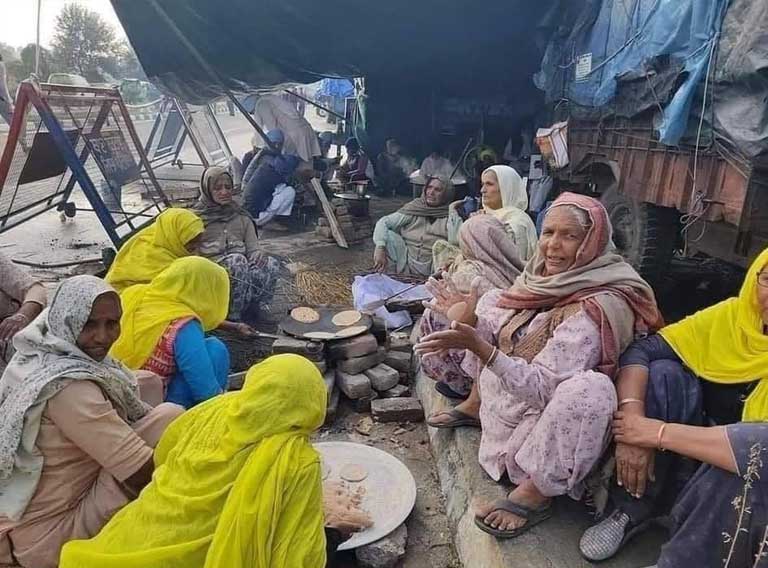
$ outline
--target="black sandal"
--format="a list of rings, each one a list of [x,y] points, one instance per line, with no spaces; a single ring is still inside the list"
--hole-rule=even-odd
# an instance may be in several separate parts
[[[454,400],[465,400],[469,398],[469,395],[464,395],[454,390],[445,383],[437,381],[435,385],[435,389],[438,393],[447,398]]]
[[[504,539],[511,539],[519,536],[552,516],[552,506],[551,502],[539,509],[532,509],[513,502],[509,499],[498,499],[492,503],[493,509],[487,514],[483,516],[476,515],[474,520],[477,527],[483,531],[497,538]],[[485,519],[490,513],[501,510],[511,513],[526,520],[526,523],[517,529],[507,530],[497,529],[485,523]]]
[[[457,409],[452,409],[440,412],[427,420],[427,425],[434,428],[441,429],[450,429],[464,426],[473,427],[481,427],[481,423],[479,419],[475,418],[464,413]],[[432,419],[444,414],[451,416],[451,422],[433,422]]]

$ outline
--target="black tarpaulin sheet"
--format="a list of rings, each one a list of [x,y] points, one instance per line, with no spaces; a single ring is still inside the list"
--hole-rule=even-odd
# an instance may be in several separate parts
[[[541,55],[536,45],[537,25],[558,0],[484,0],[266,0],[110,0],[150,80],[190,103],[200,104],[222,94],[222,87],[196,60],[178,34],[188,40],[231,90],[241,91],[290,83],[309,83],[325,76],[350,77],[363,76],[400,81],[403,91],[408,91],[411,78],[421,85],[429,83],[444,92],[469,94],[475,91],[523,94],[534,92],[530,76],[538,67]]]

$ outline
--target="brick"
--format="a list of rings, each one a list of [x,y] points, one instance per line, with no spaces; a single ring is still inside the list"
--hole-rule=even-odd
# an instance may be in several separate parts
[[[412,352],[413,346],[410,340],[410,334],[403,332],[393,332],[389,334],[389,349],[392,351]]]
[[[356,549],[355,554],[359,568],[393,568],[398,565],[398,562],[405,556],[408,532],[405,523],[390,534],[379,540]]]
[[[353,374],[363,373],[365,371],[382,363],[386,355],[386,350],[379,348],[376,352],[360,357],[356,357],[349,359],[338,360],[336,364],[338,369],[346,373]]]
[[[370,334],[367,334],[347,339],[335,341],[328,344],[330,358],[334,360],[347,359],[364,356],[376,352],[378,348],[378,344],[375,337]]]
[[[326,414],[325,424],[327,425],[333,422],[337,414],[340,401],[340,392],[338,388],[334,388],[332,392],[330,400],[327,407]]]
[[[382,391],[387,390],[397,385],[400,379],[398,371],[384,364],[380,364],[365,371],[364,373],[370,380],[372,388],[378,391]]]
[[[326,372],[323,377],[324,383],[325,383],[328,395],[328,401],[330,402],[331,397],[336,381],[336,377],[335,372],[332,370]]]
[[[378,393],[372,391],[371,395],[352,401],[352,405],[355,412],[362,413],[367,413],[371,412],[371,406],[374,401],[378,399]]]
[[[300,355],[314,362],[319,362],[324,360],[324,347],[322,343],[292,338],[293,337],[285,337],[275,340],[272,346],[272,354],[278,354],[291,353]]]
[[[391,351],[390,349],[383,363],[401,372],[411,372],[411,365],[412,357],[411,353],[399,351]]]
[[[411,393],[410,387],[402,384],[398,384],[390,389],[383,391],[379,393],[380,398],[394,398],[409,397]]]
[[[371,335],[372,334],[375,336],[379,344],[388,347],[389,339],[389,335],[386,324],[386,321],[382,318],[375,316],[372,319]]]
[[[330,227],[317,227],[315,231],[316,235],[326,239],[334,237],[333,236],[333,235]]]
[[[418,399],[411,397],[404,397],[402,398],[384,398],[373,401],[371,406],[373,417],[380,422],[419,422],[424,420],[424,411]]]
[[[351,374],[336,370],[336,383],[339,389],[350,399],[354,400],[370,396],[372,391],[370,379],[362,374]]]

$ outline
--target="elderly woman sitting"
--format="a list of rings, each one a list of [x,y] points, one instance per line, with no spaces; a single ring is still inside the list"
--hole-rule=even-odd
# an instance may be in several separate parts
[[[481,177],[482,208],[473,216],[486,214],[498,219],[504,226],[507,233],[514,243],[523,262],[527,262],[535,252],[538,239],[534,223],[526,212],[528,205],[528,196],[525,182],[512,167],[497,164],[485,170]],[[437,241],[433,250],[435,266],[441,268],[449,265],[459,252],[455,238],[464,220],[458,210],[463,202],[459,201],[451,204],[448,222],[448,241]]]
[[[164,379],[166,390],[165,400],[188,408],[226,391],[230,362],[229,351],[219,338],[205,337],[205,333],[217,328],[225,319],[229,303],[230,281],[225,270],[209,260],[199,257],[187,257],[175,261],[149,284],[134,286],[123,293],[122,333],[112,348],[111,354],[130,368],[151,371]]]
[[[47,292],[43,284],[35,279],[15,264],[5,255],[0,254],[0,374],[5,368],[13,354],[12,337],[37,317],[47,304]]]
[[[135,498],[152,477],[154,448],[167,425],[184,411],[180,406],[163,403],[153,409],[139,399],[138,384],[132,372],[106,354],[120,332],[120,297],[106,282],[92,276],[77,276],[61,283],[49,308],[15,337],[17,352],[0,381],[0,564],[37,568],[56,568],[62,544],[72,539],[88,538],[96,534],[119,509]]]
[[[415,199],[396,212],[379,219],[374,229],[373,240],[376,246],[374,254],[374,267],[379,272],[385,272],[391,264],[397,274],[405,274],[427,276],[433,273],[432,248],[439,239],[447,239],[448,235],[447,221],[448,217],[448,204],[452,201],[454,190],[450,181],[438,178],[430,178],[427,182],[422,197]]]
[[[463,370],[475,380],[470,398],[453,410],[430,417],[430,426],[446,428],[478,421],[483,428],[479,456],[482,467],[496,481],[506,474],[516,487],[507,498],[478,507],[475,522],[482,530],[501,538],[514,538],[550,516],[552,497],[567,494],[578,500],[584,493],[584,481],[609,443],[612,416],[617,404],[612,378],[620,354],[638,332],[656,328],[662,323],[652,290],[622,258],[613,252],[609,219],[604,207],[593,198],[567,193],[560,196],[548,212],[537,252],[510,290],[488,292],[477,304],[477,286],[469,295],[439,296],[431,307],[453,319],[450,329],[425,336],[415,348],[423,355],[449,350],[466,350]]]
[[[201,180],[201,191],[198,203],[193,209],[203,221],[205,229],[199,245],[199,254],[214,261],[225,268],[230,276],[231,293],[228,320],[233,321],[244,321],[248,316],[256,320],[260,307],[267,306],[272,298],[281,264],[274,258],[260,251],[254,221],[246,211],[236,204],[233,198],[233,181],[226,169],[214,166],[206,169]]]
[[[442,276],[451,293],[468,294],[475,284],[479,297],[494,288],[504,289],[510,288],[525,266],[520,251],[500,221],[489,215],[477,215],[462,225],[459,234],[460,252]],[[470,392],[473,380],[460,368],[464,358],[464,351],[453,351],[426,356],[422,359],[422,368],[426,375],[438,381],[436,385],[438,392],[450,398],[466,399]],[[426,335],[449,328],[450,322],[444,315],[427,308],[421,321],[421,334]],[[428,283],[427,287],[436,295],[440,296],[445,288]]]
[[[326,568],[326,550],[333,552],[343,536],[370,524],[365,514],[357,511],[354,503],[329,491],[323,494],[321,461],[309,438],[325,419],[327,394],[320,373],[312,363],[298,355],[277,355],[249,369],[242,391],[229,393],[187,412],[168,429],[157,447],[155,476],[137,500],[117,514],[94,539],[69,543],[62,552],[61,568],[141,567],[146,568]]]
[[[768,383],[765,379],[768,357],[768,250],[762,252],[750,267],[738,297],[720,302],[633,344],[623,355],[617,385],[620,411],[616,417],[616,482],[611,487],[612,511],[601,522],[586,531],[581,542],[581,553],[590,560],[605,560],[616,554],[629,538],[647,526],[652,518],[667,515],[674,499],[688,477],[692,476],[671,513],[675,535],[662,551],[658,566],[666,568],[681,566],[763,566],[768,509],[765,490],[768,441]],[[705,463],[694,476],[690,459]]]

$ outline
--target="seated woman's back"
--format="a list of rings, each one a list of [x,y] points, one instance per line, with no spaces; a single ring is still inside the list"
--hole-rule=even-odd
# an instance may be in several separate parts
[[[171,264],[174,260],[194,253],[197,240],[204,230],[203,222],[194,212],[185,209],[171,208],[160,214],[151,226],[141,230],[121,247],[105,279],[111,285],[119,292],[135,284],[146,284]]]
[[[319,372],[307,359],[294,355],[279,355],[250,369],[243,390],[219,397],[190,411],[171,426],[162,438],[156,454],[156,475],[137,501],[116,515],[94,540],[68,543],[62,554],[61,568],[136,566],[161,568],[200,566],[215,568],[325,567],[321,476],[319,457],[309,442],[309,436],[324,420],[327,394]]]

